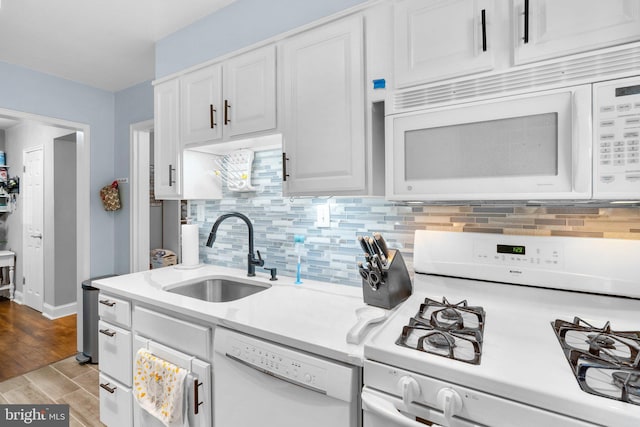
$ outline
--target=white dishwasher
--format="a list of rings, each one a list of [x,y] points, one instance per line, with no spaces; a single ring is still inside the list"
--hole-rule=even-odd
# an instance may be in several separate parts
[[[359,402],[360,379],[360,368],[323,358],[220,327],[216,330],[214,342],[214,426],[219,427],[300,427],[325,427],[331,425],[343,427],[356,427],[361,425],[361,408]]]

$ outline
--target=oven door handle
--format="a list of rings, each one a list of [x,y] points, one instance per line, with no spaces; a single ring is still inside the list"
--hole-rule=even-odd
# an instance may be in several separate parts
[[[394,425],[405,427],[424,427],[424,424],[412,420],[402,415],[392,403],[382,398],[371,393],[366,388],[361,392],[363,410],[369,411],[388,422],[394,423]]]

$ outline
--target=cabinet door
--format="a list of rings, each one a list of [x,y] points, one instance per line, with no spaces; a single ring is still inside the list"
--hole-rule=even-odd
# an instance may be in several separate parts
[[[127,386],[131,386],[131,374],[132,370],[131,353],[131,332],[100,320],[98,341],[99,347],[99,360],[101,372],[113,378]]]
[[[155,198],[160,199],[179,198],[181,193],[181,147],[179,141],[179,117],[178,108],[179,84],[177,79],[155,85],[154,92],[155,97],[154,126],[155,133],[154,146],[154,180]]]
[[[514,21],[515,43],[514,60],[516,65],[554,57],[596,49],[640,39],[640,2],[636,0],[536,0],[514,0]]]
[[[364,94],[363,51],[363,26],[361,17],[351,17],[301,34],[285,41],[283,45],[283,89],[285,108],[284,140],[286,157],[285,191],[290,195],[318,195],[362,192],[365,188]]]
[[[183,145],[220,139],[222,136],[223,118],[222,91],[222,74],[220,65],[213,65],[186,75],[181,78],[181,140]]]
[[[395,62],[396,86],[400,87],[443,79],[492,69],[494,65],[491,24],[494,17],[492,0],[405,0],[395,4]]]
[[[106,375],[100,372],[99,377],[100,390],[99,388],[100,404],[100,422],[107,426],[125,427],[129,427],[133,425],[132,414],[132,397],[131,388],[125,386]]]
[[[229,137],[272,129],[276,127],[276,79],[275,46],[267,46],[267,47],[250,52],[231,59],[225,63],[224,72],[224,98],[222,118],[224,125],[225,136]]]

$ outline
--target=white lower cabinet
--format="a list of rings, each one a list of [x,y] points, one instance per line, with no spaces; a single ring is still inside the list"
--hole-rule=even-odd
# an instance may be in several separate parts
[[[102,372],[128,386],[131,386],[131,374],[132,370],[131,353],[131,332],[101,320],[99,322],[99,353],[100,367]]]
[[[143,348],[155,356],[188,371],[185,381],[185,393],[186,397],[184,414],[187,419],[185,425],[192,427],[212,427],[212,408],[213,404],[212,393],[212,371],[211,364],[185,353],[158,343],[145,337],[137,335],[134,337],[133,354],[134,359],[138,350]],[[140,408],[134,396],[132,396],[133,414],[133,426],[142,427],[149,425],[152,420],[150,415]]]
[[[132,426],[132,392],[130,388],[102,373],[99,376],[100,391],[99,389],[100,403],[100,421],[107,426],[126,427]]]
[[[118,427],[160,425],[160,423],[140,408],[135,399],[133,385],[133,374],[136,355],[139,348],[144,348],[157,357],[184,369],[188,372],[185,382],[186,405],[184,412],[190,427],[211,427],[213,410],[212,383],[213,374],[212,361],[212,326],[203,325],[179,315],[158,311],[151,307],[142,307],[124,300],[106,295],[100,294],[101,305],[99,327],[100,385],[100,421],[109,427]]]

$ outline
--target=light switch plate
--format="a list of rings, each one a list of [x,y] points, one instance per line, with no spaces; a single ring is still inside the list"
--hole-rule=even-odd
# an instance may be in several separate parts
[[[205,220],[205,208],[204,204],[200,204],[198,205],[197,206],[197,222],[204,222]]]
[[[327,204],[317,205],[317,216],[316,227],[330,227],[330,206]]]

